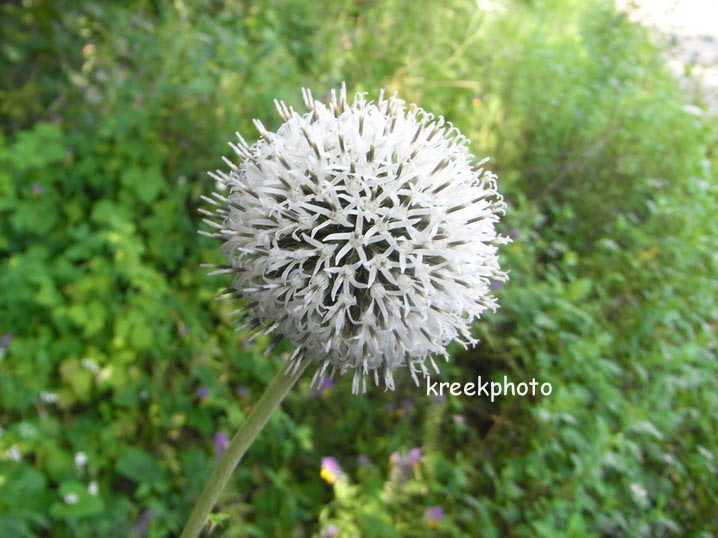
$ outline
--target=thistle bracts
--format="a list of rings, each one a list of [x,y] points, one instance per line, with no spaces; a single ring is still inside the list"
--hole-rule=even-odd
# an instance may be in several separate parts
[[[289,361],[317,361],[314,383],[337,373],[354,372],[353,391],[364,391],[367,374],[377,383],[393,389],[393,369],[407,366],[415,380],[428,373],[427,364],[438,370],[433,356],[447,356],[446,347],[453,340],[472,345],[471,322],[498,306],[491,292],[491,281],[504,281],[508,276],[499,268],[497,246],[508,241],[494,230],[504,205],[496,185],[496,177],[469,153],[466,140],[452,124],[394,96],[370,102],[360,93],[349,104],[344,87],[325,104],[314,99],[308,90],[303,91],[307,112],[301,115],[280,101],[275,104],[284,123],[273,133],[255,119],[261,138],[251,146],[240,136],[231,146],[240,162],[224,159],[230,170],[210,173],[222,192],[203,198],[208,204],[205,221],[212,229],[204,234],[219,239],[228,262],[210,274],[231,274],[234,279],[226,297],[244,300],[246,306],[235,312],[246,326],[260,333],[272,333],[289,338],[295,346]]]

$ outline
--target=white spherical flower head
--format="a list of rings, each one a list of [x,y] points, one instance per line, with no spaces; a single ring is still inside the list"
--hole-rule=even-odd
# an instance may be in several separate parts
[[[243,298],[247,305],[240,310],[248,325],[262,333],[276,332],[275,344],[286,335],[295,346],[290,362],[317,361],[314,384],[335,373],[354,372],[353,392],[364,391],[366,375],[392,389],[394,369],[408,367],[415,381],[428,373],[427,362],[436,370],[435,355],[447,356],[446,346],[456,339],[465,345],[476,343],[470,333],[471,323],[486,310],[498,307],[491,293],[491,281],[506,281],[507,275],[499,269],[497,246],[508,241],[494,229],[505,204],[497,191],[496,176],[477,163],[467,149],[467,140],[450,123],[394,96],[385,98],[383,90],[375,103],[360,93],[349,104],[344,86],[337,96],[333,90],[327,105],[312,98],[309,90],[302,91],[308,112],[301,115],[280,101],[275,104],[284,123],[273,133],[255,120],[261,138],[250,147],[238,133],[238,143],[230,144],[240,159],[239,165],[225,158],[230,170],[210,174],[226,192],[203,198],[213,206],[206,222],[216,230],[209,235],[220,240],[229,263],[210,274],[234,273],[229,298]]]

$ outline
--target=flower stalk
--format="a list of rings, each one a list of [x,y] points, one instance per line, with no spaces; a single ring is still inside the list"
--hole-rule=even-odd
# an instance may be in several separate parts
[[[302,374],[309,361],[303,361],[296,369],[289,364],[290,370],[282,368],[270,383],[264,393],[231,441],[226,451],[218,463],[200,495],[182,532],[181,538],[195,538],[199,536],[213,508],[237,465],[257,436],[267,423],[269,419]]]

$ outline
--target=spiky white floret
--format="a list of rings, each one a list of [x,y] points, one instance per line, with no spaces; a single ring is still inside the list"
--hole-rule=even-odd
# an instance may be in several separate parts
[[[375,103],[359,92],[349,104],[344,86],[337,96],[333,90],[327,105],[312,98],[309,90],[302,90],[308,112],[301,115],[280,101],[275,104],[284,123],[273,133],[255,119],[261,138],[250,147],[237,132],[238,142],[230,145],[240,159],[239,165],[225,158],[230,171],[210,173],[229,192],[204,199],[213,206],[206,222],[216,230],[209,235],[220,240],[229,262],[213,274],[234,273],[230,297],[245,299],[243,314],[251,328],[288,337],[295,346],[290,361],[318,361],[315,384],[326,376],[349,371],[354,372],[354,391],[365,390],[365,376],[372,373],[375,381],[393,389],[393,370],[408,366],[415,381],[427,372],[427,360],[436,369],[433,355],[446,355],[446,346],[454,340],[473,345],[470,324],[486,310],[498,307],[490,292],[492,281],[506,281],[507,275],[499,269],[497,245],[509,241],[494,230],[505,203],[497,192],[496,176],[483,168],[484,161],[475,163],[464,136],[448,122],[394,96],[385,98],[383,90]]]

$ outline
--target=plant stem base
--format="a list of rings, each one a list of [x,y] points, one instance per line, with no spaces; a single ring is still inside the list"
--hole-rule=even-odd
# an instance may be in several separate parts
[[[218,463],[197,501],[181,535],[181,538],[195,538],[199,536],[213,508],[239,462],[249,447],[266,424],[271,416],[306,368],[308,361],[304,360],[296,371],[287,372],[284,367],[280,370],[270,383],[262,396],[250,413],[242,426],[232,439],[228,448]]]

